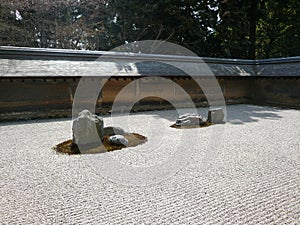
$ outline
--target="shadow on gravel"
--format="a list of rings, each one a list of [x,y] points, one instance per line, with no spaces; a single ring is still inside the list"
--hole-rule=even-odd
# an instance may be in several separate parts
[[[231,124],[235,124],[237,125],[247,123],[257,122],[262,119],[277,120],[281,119],[283,117],[278,114],[278,112],[282,110],[282,109],[271,107],[262,106],[250,105],[233,105],[227,108],[227,122]]]
[[[271,107],[266,106],[246,105],[241,104],[239,105],[233,105],[227,106],[227,122],[233,124],[242,124],[246,123],[257,122],[261,119],[277,120],[283,118],[277,113],[282,110],[281,108]],[[55,118],[51,119],[37,119],[29,120],[7,121],[0,121],[0,127],[3,126],[19,125],[37,123],[62,122],[71,121],[73,118]],[[134,112],[129,113],[137,115],[139,114],[143,115],[147,115],[159,118],[163,118],[171,121],[175,121],[179,116],[176,110],[161,110],[157,111],[157,110],[152,111],[148,110],[150,111]],[[199,114],[205,117],[207,116],[208,108],[206,107],[201,108],[197,108]],[[184,112],[190,112],[190,109],[186,108],[188,109],[183,109]],[[100,115],[106,118],[112,115]],[[114,115],[117,116],[122,116],[122,113]]]

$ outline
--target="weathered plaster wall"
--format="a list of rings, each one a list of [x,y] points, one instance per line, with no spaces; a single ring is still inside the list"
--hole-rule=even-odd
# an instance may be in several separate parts
[[[129,62],[132,56],[109,53],[103,61],[99,60],[99,56],[106,53],[92,53],[76,51],[62,51],[10,48],[0,47],[0,120],[37,118],[70,116],[72,111],[72,105],[76,88],[82,76],[89,82],[101,82],[112,75],[117,75],[110,78],[105,84],[96,103],[97,107],[96,112],[101,113],[107,113],[119,92],[127,85],[141,77],[147,77],[147,80],[136,82],[134,92],[126,95],[122,95],[119,99],[125,103],[134,101],[141,90],[147,93],[161,93],[166,99],[173,98],[184,104],[186,100],[183,94],[176,89],[175,83],[184,89],[191,97],[197,106],[207,106],[206,98],[201,89],[184,71],[184,65],[181,70],[169,64],[170,61],[181,62],[187,67],[199,62],[197,58],[188,58],[177,56],[164,57],[158,56],[154,57],[166,62],[153,62],[151,57],[144,55],[145,61],[135,63]],[[291,58],[273,59],[253,61],[249,60],[219,59],[205,58],[201,59],[201,67],[193,77],[201,83],[210,78],[212,74],[217,78],[227,104],[248,103],[266,105],[272,105],[296,108],[300,108],[300,56]],[[164,109],[170,106],[161,99],[154,97],[149,97],[135,104],[135,110],[146,110],[152,108]],[[170,79],[173,83],[173,87],[166,88],[162,82],[160,76]],[[82,103],[89,102],[88,96]],[[127,57],[125,63],[122,57]],[[141,57],[137,54],[136,58]]]

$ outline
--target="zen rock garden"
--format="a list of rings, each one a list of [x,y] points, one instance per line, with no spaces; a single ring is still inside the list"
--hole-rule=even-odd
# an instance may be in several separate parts
[[[73,120],[72,129],[73,137],[72,139],[59,144],[54,148],[58,153],[75,154],[86,154],[101,153],[120,149],[128,147],[134,147],[144,143],[148,140],[145,136],[135,133],[129,133],[118,127],[109,126],[105,128],[102,116],[93,115],[89,110],[84,110],[79,113],[77,118]],[[222,109],[209,110],[207,121],[204,117],[200,115],[188,113],[181,115],[171,127],[180,129],[184,129],[202,127],[206,127],[215,124],[224,123],[224,113]]]
[[[79,113],[77,118],[73,122],[72,129],[73,135],[73,139],[64,142],[57,145],[55,149],[57,152],[70,154],[84,154],[101,153],[109,151],[118,150],[127,147],[134,147],[141,144],[145,143],[147,140],[147,138],[139,134],[135,133],[131,133],[125,132],[122,128],[109,126],[107,127],[104,126],[104,122],[102,117],[93,114],[88,110],[84,110]]]

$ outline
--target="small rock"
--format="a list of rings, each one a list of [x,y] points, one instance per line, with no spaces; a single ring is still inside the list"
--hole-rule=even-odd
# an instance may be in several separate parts
[[[223,109],[213,109],[215,110],[210,110],[208,113],[208,121],[215,124],[222,123],[224,123],[224,114]]]
[[[104,133],[103,129],[104,123],[102,118],[96,115],[94,115],[88,110],[84,110],[79,113],[77,118],[73,121],[72,132],[73,130],[73,143],[77,144],[80,148],[91,147],[99,145],[101,139],[102,141],[103,138],[103,133]]]
[[[104,127],[104,136],[119,135],[124,135],[125,133],[125,132],[122,128],[118,127],[108,126],[110,127]]]
[[[116,145],[122,145],[127,146],[128,144],[128,140],[122,135],[114,135],[109,138],[109,142]]]

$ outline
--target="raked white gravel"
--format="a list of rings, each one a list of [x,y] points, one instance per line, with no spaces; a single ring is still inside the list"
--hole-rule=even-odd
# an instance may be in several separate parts
[[[227,106],[227,123],[199,129],[177,130],[169,127],[177,117],[176,111],[157,111],[133,114],[128,117],[120,115],[112,118],[108,116],[104,118],[105,125],[117,125],[129,131],[139,133],[148,137],[146,144],[113,152],[94,155],[71,156],[57,154],[51,149],[54,145],[71,138],[71,120],[63,119],[0,123],[0,224],[300,224],[300,111],[296,110],[248,105]],[[199,112],[206,115],[208,109],[202,107]]]

